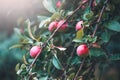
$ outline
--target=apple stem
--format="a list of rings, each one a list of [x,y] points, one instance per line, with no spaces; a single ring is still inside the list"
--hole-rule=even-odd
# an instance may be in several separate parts
[[[97,31],[99,24],[101,20],[101,18],[105,9],[106,5],[108,2],[108,0],[106,0],[104,3],[104,5],[101,10],[100,13],[99,17],[98,18],[96,23],[94,33],[93,31],[92,37],[94,37]]]
[[[73,80],[77,80],[77,77],[82,69],[83,66],[85,62],[86,58],[85,56],[84,59],[83,59],[78,71],[77,72]]]

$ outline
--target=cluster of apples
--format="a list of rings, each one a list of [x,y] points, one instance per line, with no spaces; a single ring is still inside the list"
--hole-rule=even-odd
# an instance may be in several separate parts
[[[60,28],[58,29],[59,32],[62,32],[65,31],[68,26],[68,23],[67,22],[65,23],[65,20],[62,20],[58,22],[57,21],[54,21],[50,23],[48,29],[50,32],[53,32],[57,27],[60,27]],[[77,47],[76,51],[78,56],[80,56],[80,57],[85,57],[89,55],[89,49],[88,46],[86,44],[82,44]],[[41,53],[41,47],[40,46],[34,46],[31,48],[31,50],[30,50],[30,55],[32,58],[35,58],[37,55]],[[78,31],[81,30],[83,28],[82,24],[83,24],[83,21],[82,20],[78,22],[77,22],[76,27],[75,27],[76,31]],[[64,24],[63,23],[64,23]],[[62,24],[63,24],[63,25]],[[61,26],[61,27],[60,26]]]

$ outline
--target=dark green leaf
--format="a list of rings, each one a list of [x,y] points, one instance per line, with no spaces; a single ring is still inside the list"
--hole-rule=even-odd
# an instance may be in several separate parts
[[[114,20],[112,22],[111,20],[108,24],[104,25],[109,29],[115,31],[120,32],[120,23],[118,21]]]
[[[64,69],[63,68],[59,60],[55,54],[52,59],[52,62],[55,67],[60,70]]]
[[[104,55],[105,55],[105,53],[102,49],[96,48],[91,48],[90,51],[90,56],[98,57]]]

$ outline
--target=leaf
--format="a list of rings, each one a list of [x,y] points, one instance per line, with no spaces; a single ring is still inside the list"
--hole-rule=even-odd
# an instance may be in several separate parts
[[[102,32],[101,38],[103,41],[104,42],[108,42],[110,38],[110,35],[106,30],[103,34]]]
[[[55,54],[54,55],[52,59],[52,62],[55,67],[60,70],[64,69],[63,68],[59,60]]]
[[[73,42],[80,43],[83,41],[79,39],[73,39]]]
[[[49,12],[54,13],[56,12],[55,7],[53,1],[54,0],[44,0],[43,3],[44,6]]]
[[[16,44],[14,45],[9,48],[10,50],[14,48],[19,48],[23,46],[22,44]]]
[[[66,48],[59,46],[61,47],[55,47],[61,51],[65,51],[66,49]]]
[[[20,68],[20,63],[18,63],[15,68],[15,71],[18,71]]]
[[[90,51],[90,56],[98,57],[106,54],[105,53],[102,49],[95,48],[91,48]]]
[[[59,12],[54,13],[51,17],[51,21],[52,21],[56,20],[60,18],[60,16]]]
[[[120,54],[115,54],[111,56],[110,59],[111,60],[120,60]]]
[[[46,23],[51,21],[50,18],[48,18],[46,19],[41,21],[39,25],[39,28],[42,28]]]
[[[120,23],[118,21],[114,20],[112,21],[111,21],[107,24],[104,26],[107,28],[114,31],[120,32]]]
[[[46,19],[50,17],[44,16],[37,16],[38,21],[41,21]]]
[[[79,30],[76,34],[76,38],[74,39],[81,39],[82,38],[84,34],[83,29]]]
[[[47,80],[48,78],[48,76],[44,76],[46,77],[42,77],[38,80]]]

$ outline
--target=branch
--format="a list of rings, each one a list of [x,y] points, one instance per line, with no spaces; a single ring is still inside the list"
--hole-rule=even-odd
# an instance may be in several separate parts
[[[86,58],[84,58],[80,66],[78,71],[75,76],[73,80],[77,80],[77,77],[82,69],[83,66],[85,62]]]
[[[47,44],[52,38],[58,30],[59,28],[60,30],[60,27],[66,23],[72,16],[73,15],[85,4],[89,1],[87,1],[83,3],[78,7],[74,10],[72,14],[68,16],[64,22],[65,23],[63,23],[59,26],[57,28],[51,35],[51,37],[50,35],[48,39],[41,47],[41,52],[47,45]],[[41,53],[37,54],[37,55],[31,64],[28,69],[28,73],[29,72],[35,63],[40,54]]]
[[[92,37],[94,37],[97,31],[99,24],[101,20],[101,18],[105,9],[106,5],[108,2],[108,0],[106,0],[104,3],[104,7],[103,5],[101,12],[100,10],[100,14],[97,20],[97,22],[95,26],[95,29],[92,35]]]

